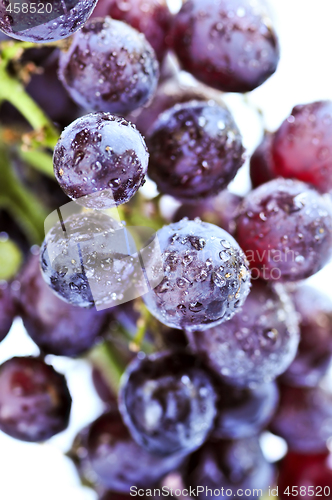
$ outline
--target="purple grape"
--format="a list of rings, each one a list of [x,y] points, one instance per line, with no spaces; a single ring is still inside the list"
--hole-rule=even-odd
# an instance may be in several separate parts
[[[297,180],[284,179],[278,178],[262,185],[249,193],[242,204],[237,221],[237,240],[250,262],[254,274],[266,280],[295,281],[309,277],[320,270],[330,260],[332,253],[332,205],[328,196],[322,196],[307,185]]]
[[[74,101],[85,109],[89,110],[110,112],[123,115],[143,106],[153,95],[157,86],[159,74],[159,68],[154,51],[143,35],[125,23],[106,17],[89,20],[82,29],[74,36],[69,50],[60,54],[59,63],[59,75],[60,79]]]
[[[214,101],[204,102],[191,101],[173,107],[160,115],[149,133],[147,142],[150,154],[149,175],[157,184],[159,191],[173,196],[181,201],[190,201],[196,203],[198,198],[206,198],[214,195],[226,188],[244,162],[243,156],[244,150],[240,133],[230,113],[225,106],[217,105]]]
[[[133,112],[128,118],[135,123],[137,127],[143,135],[147,135],[160,114],[176,105],[194,100],[201,101],[205,101],[214,100],[217,104],[224,105],[222,99],[223,94],[211,88],[197,82],[195,82],[195,86],[189,85],[181,73],[174,77],[167,79],[158,86],[155,96],[148,106]]]
[[[143,33],[148,41],[154,49],[159,61],[163,61],[167,48],[166,38],[169,30],[172,18],[166,0],[99,0],[92,17],[103,17],[107,15],[114,19],[126,22],[139,31]]]
[[[294,360],[282,377],[282,380],[289,385],[300,386],[315,387],[326,373],[330,365],[332,354],[332,302],[330,298],[317,290],[308,286],[301,286],[294,290],[293,297],[296,309],[300,316],[300,328],[301,338],[298,351]]]
[[[273,466],[267,462],[262,453],[257,437],[233,441],[222,440],[215,442],[208,442],[191,457],[187,475],[185,481],[187,488],[193,487],[197,492],[197,496],[199,500],[211,499],[212,500],[231,497],[235,499],[247,498],[252,499],[257,499],[260,493],[256,490],[261,490],[260,497],[274,482],[275,477]],[[204,492],[196,490],[199,486],[204,488]],[[242,494],[237,495],[238,490],[242,490]],[[206,491],[207,487],[211,491]],[[248,490],[252,493],[248,495]]]
[[[273,167],[272,146],[275,134],[266,132],[260,145],[256,149],[251,157],[250,162],[250,175],[253,187],[255,188],[269,181],[274,179],[276,176],[274,172]]]
[[[14,318],[16,314],[16,308],[13,297],[11,291],[10,287],[7,283],[3,286],[0,286],[0,342],[5,338],[9,331],[12,325]]]
[[[94,308],[90,309],[84,309],[67,304],[56,296],[45,282],[41,274],[38,254],[29,260],[20,276],[20,283],[19,310],[25,327],[29,335],[43,352],[65,356],[75,357],[93,346],[100,337],[110,320],[108,311],[98,311]]]
[[[276,383],[271,383],[263,384],[253,389],[242,389],[228,385],[219,381],[216,384],[216,392],[218,396],[217,409],[217,416],[215,426],[212,435],[212,439],[241,439],[258,435],[261,430],[265,428],[271,419],[277,407],[279,397]]]
[[[270,425],[272,432],[285,439],[287,443],[289,450],[301,453],[320,453],[326,451],[326,440],[332,436],[332,393],[329,387],[317,386],[313,388],[300,388],[280,385],[280,402],[276,413]]]
[[[0,29],[6,34],[16,39],[36,43],[43,43],[67,38],[81,28],[90,16],[98,0],[39,0],[36,4],[31,2],[30,0],[25,3],[20,2],[15,5],[11,0],[1,0],[0,5]]]
[[[88,208],[104,209],[109,208],[128,202],[144,182],[149,157],[144,140],[133,124],[122,118],[116,117],[107,113],[92,113],[77,119],[62,132],[54,151],[53,159],[55,176],[64,192],[72,199]]]
[[[229,233],[234,236],[236,227],[235,221],[242,198],[224,189],[216,198],[208,198],[194,204],[190,203],[181,205],[176,212],[172,220],[176,222],[186,217],[192,220],[198,217],[202,220],[217,225]]]
[[[126,300],[125,295],[135,286],[140,287],[140,276],[137,277],[137,264],[128,258],[127,236],[121,225],[103,213],[88,212],[84,214],[77,214],[70,216],[67,220],[57,223],[48,233],[41,247],[40,258],[43,278],[57,296],[70,304],[82,307],[91,307],[95,305],[104,309],[112,307]]]
[[[71,399],[64,376],[59,374],[51,367],[38,358],[26,357],[14,357],[3,363],[0,367],[0,430],[13,437],[24,441],[35,442],[43,441],[66,429],[68,424],[71,406]]]
[[[148,356],[140,355],[127,367],[122,379],[119,395],[119,408],[125,423],[138,444],[151,453],[162,456],[175,455],[187,455],[200,446],[206,439],[208,434],[212,429],[213,423],[216,413],[215,403],[216,395],[210,378],[194,357],[183,352],[166,352]]]
[[[260,85],[275,72],[279,59],[279,50],[277,37],[265,10],[266,5],[261,1],[253,3],[248,0],[188,0],[183,5],[180,12],[176,15],[172,32],[173,48],[179,58],[183,68],[191,73],[199,80],[213,87],[226,92],[249,92]]]
[[[285,371],[295,357],[299,341],[299,332],[296,313],[290,300],[284,289],[279,285],[272,289],[263,282],[254,282],[252,289],[241,310],[231,320],[204,331],[193,331],[190,336],[192,348],[199,354],[213,371],[228,383],[241,387],[250,387],[269,382]]]
[[[202,222],[198,218],[194,221],[184,220],[164,227],[157,232],[164,268],[164,277],[159,285],[143,296],[146,305],[151,313],[161,322],[169,327],[185,330],[204,330],[231,318],[245,301],[250,289],[250,275],[247,261],[242,251],[236,242],[226,231],[211,224]]]
[[[140,488],[153,486],[169,472],[180,467],[183,461],[181,457],[158,457],[149,453],[142,448],[133,440],[118,411],[114,410],[104,414],[92,423],[76,440],[71,453],[82,477],[88,479],[92,478],[100,485],[114,492],[123,493],[129,493],[131,486],[135,485]]]
[[[291,114],[281,125],[275,134],[272,146],[273,167],[275,175],[297,179],[312,185],[319,191],[323,193],[331,193],[332,187],[331,139],[332,127],[332,100],[326,100],[300,105],[294,107]]]

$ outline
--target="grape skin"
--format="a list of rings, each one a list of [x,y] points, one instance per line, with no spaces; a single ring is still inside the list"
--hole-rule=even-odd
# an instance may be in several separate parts
[[[72,99],[86,110],[105,111],[120,115],[124,115],[146,104],[153,95],[157,86],[159,75],[159,67],[154,51],[143,35],[125,23],[107,17],[89,20],[82,29],[73,38],[69,51],[60,53],[59,62],[59,77]]]
[[[14,357],[3,363],[0,367],[0,383],[1,387],[0,400],[0,429],[7,434],[17,439],[30,442],[38,442],[46,440],[65,429],[68,425],[71,406],[71,397],[67,387],[65,378],[48,365],[38,358],[26,357]]]
[[[114,247],[114,237],[122,232],[120,225],[105,214],[93,213],[77,214],[70,217],[64,222],[66,232],[64,233],[62,224],[58,222],[47,234],[40,251],[40,259],[43,278],[57,296],[70,304],[82,307],[91,307],[96,304],[106,309],[118,304],[119,296],[123,296],[135,283],[135,264],[128,261],[128,254],[121,254],[121,249],[116,253]],[[94,297],[91,293],[90,283],[95,287]],[[55,259],[51,261],[50,255],[55,255]]]
[[[108,113],[91,113],[76,120],[63,131],[54,150],[53,160],[55,177],[63,190],[71,199],[88,208],[102,209],[111,208],[129,201],[144,183],[147,169],[149,155],[143,138],[133,124],[122,118],[116,117]]]
[[[191,346],[203,359],[206,364],[220,377],[228,383],[240,387],[255,387],[263,383],[269,382],[285,371],[295,357],[299,341],[299,331],[296,313],[288,295],[280,284],[272,290],[263,282],[255,281],[241,311],[228,321],[207,330],[194,332],[188,337],[191,341]]]
[[[164,277],[160,284],[142,297],[149,311],[161,322],[172,328],[187,330],[203,330],[229,319],[234,315],[244,302],[250,290],[250,274],[248,268],[248,263],[242,251],[234,239],[225,231],[211,224],[202,222],[198,218],[194,221],[184,220],[164,227],[156,233],[162,254]]]
[[[215,404],[216,396],[210,377],[200,366],[195,358],[183,352],[166,352],[145,356],[140,355],[129,364],[122,378],[119,394],[119,408],[125,423],[138,444],[149,452],[159,456],[186,455],[199,447],[206,439],[212,428],[216,412]]]
[[[188,0],[183,5],[180,11],[175,17],[171,34],[173,47],[184,69],[192,74],[199,80],[213,87],[226,92],[248,92],[259,86],[270,76],[275,72],[279,59],[279,49],[277,37],[269,20],[264,3],[260,1],[253,3],[248,0]]]
[[[262,489],[263,492],[267,490],[270,485],[274,484],[275,475],[273,466],[267,462],[263,455],[257,437],[252,437],[233,441],[223,440],[212,442],[208,442],[190,458],[188,471],[185,477],[186,488],[193,487],[203,486],[204,491],[197,494],[198,500],[216,500],[222,498],[233,498],[238,500],[242,497],[237,495],[238,489],[246,490]],[[227,495],[217,494],[223,487],[225,492],[230,489],[233,495]],[[258,496],[254,493],[248,496],[248,491],[245,497],[254,500]],[[206,488],[212,489],[212,493],[206,494]]]
[[[9,331],[12,325],[14,318],[16,314],[16,307],[10,289],[10,287],[6,284],[4,288],[0,287],[0,342],[5,338]]]
[[[312,188],[300,181],[279,178],[268,182],[251,191],[243,201],[237,221],[237,239],[255,271],[255,278],[259,277],[269,281],[274,280],[286,282],[307,278],[319,271],[329,260],[332,254],[332,208],[331,201],[328,196],[322,196]]]
[[[129,494],[131,486],[135,485],[140,488],[153,487],[165,475],[172,470],[179,468],[182,464],[183,458],[178,456],[164,457],[158,457],[149,453],[138,445],[132,438],[117,409],[115,408],[102,415],[80,433],[74,442],[71,453],[82,479],[94,478],[98,485],[118,493]]]
[[[32,12],[24,13],[22,9],[16,14],[5,12],[9,2],[2,0],[0,4],[0,30],[11,37],[19,40],[37,43],[44,43],[63,39],[72,35],[78,30],[82,28],[92,12],[98,0],[79,0],[70,1],[66,0],[66,6],[70,7],[67,13],[61,15],[58,0],[39,0],[37,5],[44,4],[46,10],[46,4],[52,4],[52,13],[55,8],[59,8],[59,16],[55,18],[51,18],[48,22],[42,22],[36,25],[36,21]],[[22,23],[25,25],[31,25],[31,27],[20,31],[19,27]]]
[[[93,17],[103,17],[107,15],[114,19],[120,20],[125,22],[144,34],[155,51],[159,61],[162,61],[166,53],[168,47],[166,41],[166,37],[170,28],[172,17],[167,4],[166,0],[99,0],[93,13]]]
[[[191,101],[187,103],[179,104],[159,115],[147,138],[147,144],[150,152],[149,175],[157,184],[159,191],[173,196],[178,200],[196,203],[197,199],[211,197],[226,188],[244,162],[243,156],[244,150],[240,133],[230,113],[226,107],[211,101],[205,102]]]
[[[91,348],[99,339],[110,320],[108,311],[98,311],[94,309],[84,309],[67,304],[56,296],[45,282],[41,274],[38,255],[34,255],[30,259],[20,275],[19,308],[19,313],[23,320],[24,325],[29,335],[43,352],[57,355],[74,357]]]

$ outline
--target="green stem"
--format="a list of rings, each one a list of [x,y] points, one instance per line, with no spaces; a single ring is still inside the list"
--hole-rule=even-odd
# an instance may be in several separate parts
[[[7,155],[4,149],[0,147],[0,162],[1,166],[0,173],[0,200],[23,226],[32,244],[35,243],[41,243],[44,237],[44,221],[47,215],[43,207],[40,203],[23,185],[13,172]]]
[[[34,150],[36,151],[24,151],[20,148],[19,154],[22,159],[37,170],[43,174],[49,177],[54,180],[54,174],[52,156],[42,151]]]
[[[120,380],[125,368],[120,361],[118,356],[115,350],[109,342],[105,341],[103,343],[98,345],[89,352],[88,357],[94,365],[98,367],[103,374],[106,380],[110,385],[114,392],[117,393],[119,388]]]

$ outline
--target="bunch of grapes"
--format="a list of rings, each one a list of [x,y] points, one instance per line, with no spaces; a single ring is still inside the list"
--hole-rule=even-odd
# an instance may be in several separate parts
[[[100,500],[129,499],[133,487],[148,491],[176,484],[178,490],[196,490],[199,499],[225,497],[241,498],[241,492],[279,487],[280,498],[288,498],[294,484],[306,499],[322,491],[330,498],[332,483],[329,448],[332,436],[332,394],[328,376],[332,355],[332,302],[303,281],[320,271],[332,258],[332,160],[332,100],[296,106],[277,131],[268,131],[249,161],[253,189],[242,198],[227,189],[247,159],[240,130],[221,92],[244,93],[261,86],[277,69],[279,58],[278,39],[263,2],[244,0],[187,0],[174,16],[163,0],[100,0],[91,18],[97,0],[70,0],[17,3],[0,0],[0,30],[19,42],[4,37],[0,49],[0,342],[12,336],[20,317],[27,333],[39,350],[39,356],[14,356],[0,364],[0,430],[17,440],[41,443],[68,428],[73,398],[65,376],[51,365],[56,356],[89,361],[94,387],[104,407],[103,413],[79,432],[68,453],[82,481],[92,488]],[[269,462],[261,449],[262,432],[268,430],[286,441],[289,452],[279,464]]]

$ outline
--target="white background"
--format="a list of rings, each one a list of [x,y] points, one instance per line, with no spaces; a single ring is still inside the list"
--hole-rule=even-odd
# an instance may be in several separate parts
[[[322,99],[332,99],[332,0],[269,0],[274,14],[274,23],[279,34],[281,49],[281,59],[277,72],[264,85],[245,97],[230,93],[226,98],[227,103],[234,113],[236,120],[242,131],[245,145],[250,154],[259,142],[262,134],[262,123],[255,109],[258,106],[263,112],[265,126],[272,131],[287,117],[294,105]],[[0,500],[96,500],[95,493],[86,488],[82,488],[74,468],[64,455],[77,431],[101,413],[102,407],[92,388],[89,367],[82,361],[76,361],[53,357],[48,357],[56,368],[66,374],[73,397],[73,408],[70,428],[65,432],[55,437],[46,444],[27,444],[14,440],[0,432]],[[14,355],[38,354],[38,349],[26,335],[20,321],[17,320],[10,334],[0,346],[0,363]],[[331,265],[311,279],[312,283],[332,294],[331,286],[332,278]],[[232,184],[231,189],[236,192],[243,193],[249,189],[247,164]],[[263,442],[265,454],[270,457],[277,457],[280,452],[280,444],[265,438]]]

